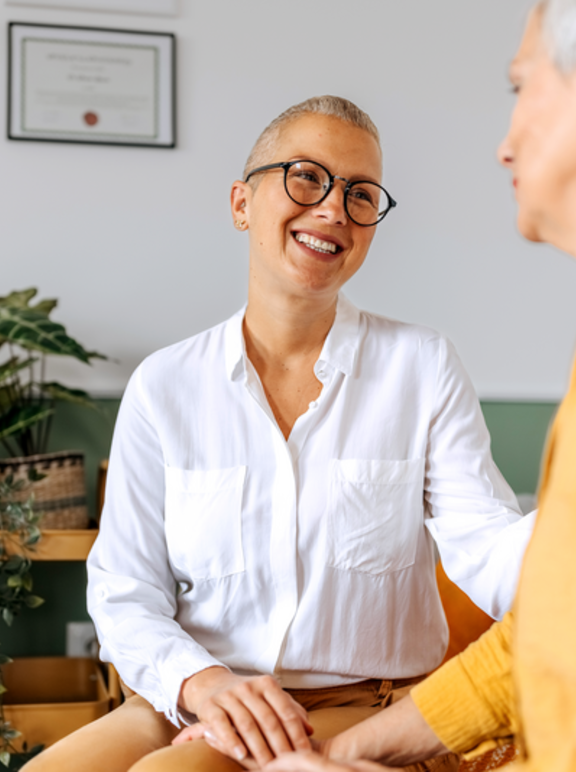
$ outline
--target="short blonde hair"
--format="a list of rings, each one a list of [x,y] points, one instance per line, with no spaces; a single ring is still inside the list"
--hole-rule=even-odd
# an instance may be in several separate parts
[[[338,118],[368,132],[376,141],[380,149],[380,138],[378,130],[370,116],[352,102],[344,98],[330,95],[325,95],[310,98],[285,110],[268,125],[259,136],[247,159],[244,169],[244,179],[253,169],[264,165],[270,161],[280,134],[290,123],[308,114],[316,114]]]

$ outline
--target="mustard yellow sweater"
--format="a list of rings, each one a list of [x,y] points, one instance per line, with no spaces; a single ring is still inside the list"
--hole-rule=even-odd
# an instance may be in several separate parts
[[[475,749],[479,752],[513,735],[522,752],[523,761],[513,768],[533,772],[576,772],[576,365],[569,391],[560,408],[552,428],[544,463],[536,527],[525,556],[513,613],[508,615],[465,651],[412,690],[413,699],[430,726],[447,747],[460,753]]]

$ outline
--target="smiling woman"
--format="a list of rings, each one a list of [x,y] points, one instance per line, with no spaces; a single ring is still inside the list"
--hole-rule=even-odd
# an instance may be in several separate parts
[[[251,309],[260,305],[253,295],[262,293],[276,310],[271,316],[275,319],[283,306],[289,313],[295,300],[293,292],[302,293],[308,287],[312,294],[308,300],[314,304],[315,314],[334,306],[335,297],[339,289],[362,265],[374,236],[378,216],[369,215],[366,225],[355,221],[349,215],[350,186],[365,181],[380,191],[381,153],[377,139],[363,128],[331,115],[307,112],[283,125],[269,151],[268,164],[251,169],[243,182],[237,181],[232,188],[232,211],[235,218],[241,218],[251,233],[249,303],[245,326],[249,332]],[[307,172],[308,178],[305,188],[309,190],[314,174],[322,191],[313,197],[317,201],[296,201],[307,196],[302,180]],[[332,321],[325,317],[316,337],[316,359]],[[312,162],[325,170],[324,190],[319,172],[311,173]],[[282,166],[304,158],[311,159],[303,163]],[[339,178],[332,178],[328,169],[335,170]],[[379,212],[380,200],[379,195],[375,207]],[[310,330],[305,336],[311,341]],[[321,243],[332,245],[326,249]]]
[[[213,772],[261,766],[290,750],[311,748],[309,736],[328,737],[393,703],[442,661],[448,634],[436,586],[434,538],[448,574],[489,613],[498,618],[509,608],[531,520],[521,518],[515,498],[491,460],[489,438],[474,391],[450,343],[434,331],[359,311],[339,291],[365,262],[377,225],[395,204],[381,182],[381,153],[377,130],[360,108],[339,97],[318,97],[289,109],[269,126],[255,145],[243,179],[232,183],[231,210],[235,227],[250,237],[248,305],[223,324],[150,356],[135,372],[124,397],[115,432],[99,538],[89,559],[89,607],[98,629],[102,657],[113,663],[135,695],[114,713],[47,750],[30,764],[30,772],[60,769]],[[458,757],[448,754],[434,761],[434,770],[455,770]]]

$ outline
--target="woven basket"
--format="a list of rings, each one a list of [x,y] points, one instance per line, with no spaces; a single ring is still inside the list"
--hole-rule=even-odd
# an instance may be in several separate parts
[[[53,453],[22,457],[0,459],[0,479],[12,473],[16,479],[22,478],[27,479],[28,470],[32,467],[47,476],[24,491],[21,498],[27,498],[31,490],[34,495],[34,511],[43,514],[39,524],[41,529],[83,529],[88,527],[89,518],[87,506],[85,478],[84,473],[84,454],[79,451],[62,451]]]

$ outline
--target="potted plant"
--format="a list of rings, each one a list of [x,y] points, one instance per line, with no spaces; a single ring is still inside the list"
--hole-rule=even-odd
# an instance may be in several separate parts
[[[59,383],[46,380],[46,357],[50,355],[70,357],[87,364],[94,358],[106,359],[102,354],[85,350],[76,340],[69,336],[62,325],[51,320],[49,316],[57,305],[57,300],[49,299],[30,304],[37,294],[35,287],[0,297],[0,443],[5,457],[0,460],[0,480],[11,474],[16,479],[26,479],[31,469],[39,470],[43,477],[34,483],[35,509],[42,514],[42,528],[86,528],[88,523],[84,474],[83,453],[76,451],[47,453],[52,420],[57,400],[69,401],[88,407],[95,407],[95,403],[85,391],[69,388]]]
[[[3,622],[11,626],[15,616],[24,608],[38,608],[44,601],[33,593],[33,582],[31,574],[31,553],[42,536],[38,524],[41,516],[34,511],[33,505],[34,497],[29,491],[32,484],[37,482],[43,477],[33,469],[29,469],[28,480],[20,479],[16,481],[11,473],[0,481],[0,616]],[[37,746],[29,751],[26,744],[18,748],[13,744],[22,734],[10,721],[9,709],[5,711],[4,696],[7,691],[2,670],[0,670],[0,763],[5,766],[15,768],[11,761],[15,755],[23,763],[41,750],[42,746]],[[0,652],[0,665],[5,666],[12,662],[10,657]]]

